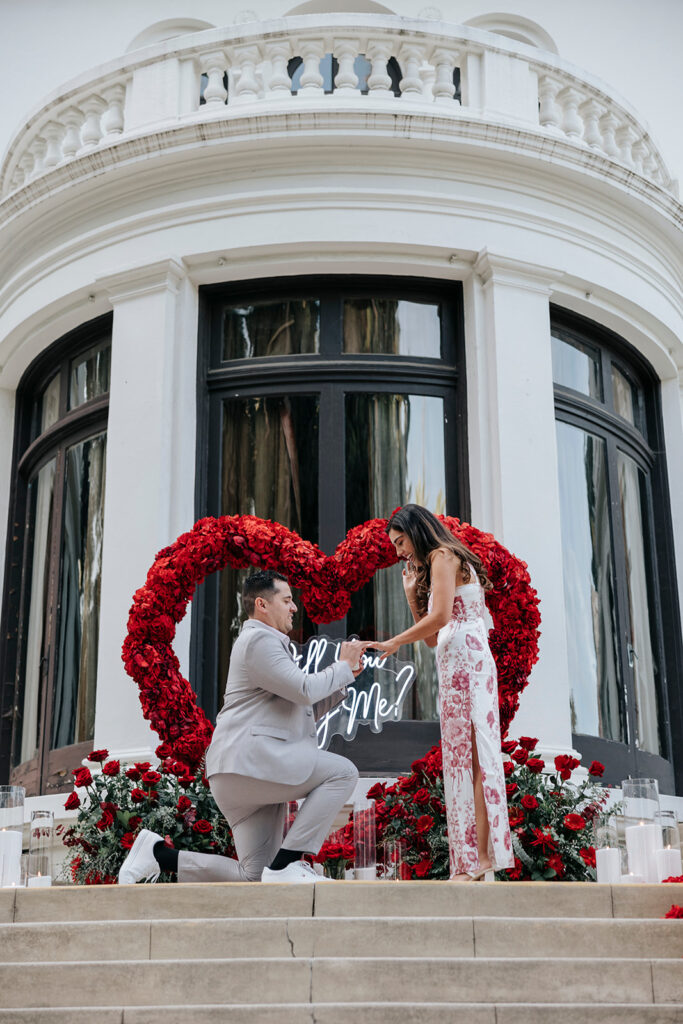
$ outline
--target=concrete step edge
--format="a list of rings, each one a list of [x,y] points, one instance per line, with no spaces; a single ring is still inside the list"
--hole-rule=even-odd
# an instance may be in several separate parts
[[[216,965],[222,963],[228,964],[283,963],[291,964],[293,960],[314,962],[369,963],[398,964],[404,969],[411,964],[425,965],[425,961],[475,962],[482,966],[489,964],[515,963],[519,968],[520,963],[553,965],[557,969],[563,965],[579,964],[623,965],[628,963],[641,964],[646,962],[654,964],[682,964],[682,957],[539,957],[507,957],[437,956],[417,957],[371,956],[358,957],[317,956],[285,957],[172,958],[154,959],[122,959],[114,961],[93,960],[63,961],[13,961],[0,963],[0,971],[4,968],[16,969],[45,967],[58,968],[99,968],[115,963],[118,967],[142,964],[147,965],[188,965],[195,969],[204,964]]]

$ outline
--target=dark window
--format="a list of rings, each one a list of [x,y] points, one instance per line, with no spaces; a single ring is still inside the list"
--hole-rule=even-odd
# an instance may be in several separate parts
[[[586,759],[596,758],[607,765],[609,781],[618,783],[628,776],[656,777],[665,791],[674,791],[676,739],[681,739],[679,698],[674,685],[676,664],[680,664],[680,626],[671,551],[671,532],[657,385],[653,372],[624,341],[590,323],[555,311],[552,336],[563,549],[563,569],[574,742]]]
[[[205,421],[200,426],[198,513],[213,515],[249,513],[281,522],[331,554],[350,528],[370,518],[385,517],[397,506],[413,500],[438,511],[467,516],[465,412],[460,287],[381,279],[314,279],[265,282],[247,288],[209,287],[202,289],[202,332],[206,338],[201,375],[206,381]],[[229,569],[204,584],[194,604],[193,678],[201,681],[200,700],[212,717],[221,705],[231,647],[243,617],[238,594],[242,574]],[[358,737],[347,752],[366,772],[403,769],[438,738],[437,685],[433,653],[414,645],[419,672],[409,721],[388,726],[380,736]],[[398,570],[380,573],[355,596],[345,621],[318,628],[300,608],[294,629],[298,640],[317,633],[387,637],[410,623]]]
[[[94,729],[105,472],[110,350],[110,317],[89,324],[56,343],[27,371],[18,389],[13,480],[2,636],[2,776],[36,793],[67,788],[68,772],[91,748]]]

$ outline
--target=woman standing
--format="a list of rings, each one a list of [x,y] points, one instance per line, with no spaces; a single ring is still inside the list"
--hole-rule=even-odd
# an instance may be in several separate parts
[[[493,876],[492,871],[514,866],[508,820],[506,792],[501,752],[496,666],[488,644],[484,613],[484,590],[492,588],[479,558],[452,535],[437,517],[421,506],[409,504],[393,513],[386,529],[400,559],[408,562],[403,571],[403,585],[415,625],[387,641],[372,645],[388,654],[394,654],[402,644],[423,640],[436,649],[439,689],[444,788],[449,844],[451,881],[470,881]]]

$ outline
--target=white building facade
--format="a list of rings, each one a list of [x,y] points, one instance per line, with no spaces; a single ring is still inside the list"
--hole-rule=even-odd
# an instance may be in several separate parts
[[[180,4],[122,4],[114,25],[92,24],[80,2],[46,9],[37,29],[34,4],[11,12],[16,50],[53,33],[69,39],[21,93],[6,86],[15,125],[1,123],[6,147],[0,175],[0,561],[3,571],[0,778],[45,796],[70,789],[69,771],[95,745],[124,760],[148,758],[156,745],[120,656],[130,602],[158,551],[203,516],[246,512],[278,520],[331,553],[350,527],[414,500],[488,530],[526,563],[542,604],[541,653],[511,732],[536,735],[549,755],[574,751],[605,762],[610,782],[634,775],[658,777],[663,793],[683,795],[680,604],[683,579],[681,210],[675,177],[683,156],[675,130],[673,64],[641,47],[641,17],[654,18],[662,39],[683,27],[678,5],[661,1],[648,15],[615,0],[600,5],[623,42],[639,55],[638,93],[623,99],[625,51],[581,54],[576,8],[522,0],[493,15],[481,0],[421,10],[411,3],[306,3],[295,9],[266,0],[252,10],[198,0],[189,19]],[[174,647],[208,715],[217,710],[238,615],[238,574],[229,571],[206,581],[178,632]],[[419,678],[406,721],[343,747],[366,775],[395,774],[439,738],[434,667],[419,654]],[[356,598],[347,620],[323,632],[390,634],[405,617],[396,570],[386,570]],[[301,614],[300,638],[317,628]]]

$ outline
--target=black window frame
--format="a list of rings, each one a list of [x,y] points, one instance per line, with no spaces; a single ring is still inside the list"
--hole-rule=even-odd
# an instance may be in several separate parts
[[[683,694],[675,682],[683,660],[683,650],[664,435],[659,381],[652,367],[636,349],[606,327],[551,304],[550,315],[553,335],[594,348],[600,355],[603,392],[602,402],[555,382],[554,393],[556,420],[582,429],[605,440],[610,508],[610,523],[615,574],[615,600],[618,632],[617,651],[620,680],[626,680],[629,742],[625,743],[574,732],[573,742],[587,764],[594,759],[606,764],[605,782],[617,785],[630,776],[657,778],[662,792],[683,792]],[[627,630],[629,601],[627,575],[623,547],[616,540],[621,528],[621,511],[618,493],[618,450],[627,454],[645,474],[649,521],[644,543],[653,586],[651,610],[656,620],[655,655],[661,670],[658,688],[660,727],[668,753],[664,757],[635,747],[635,703],[633,699],[633,677],[630,673]],[[639,389],[642,400],[640,411],[643,432],[614,410],[611,364]]]
[[[70,772],[92,748],[92,740],[50,749],[57,649],[55,639],[59,625],[59,597],[62,571],[61,542],[63,514],[66,452],[71,446],[107,430],[109,393],[97,396],[73,408],[68,409],[71,365],[78,357],[100,343],[111,339],[113,316],[109,313],[85,323],[53,343],[38,356],[24,373],[17,388],[2,611],[0,621],[0,780],[26,787],[28,795],[64,792],[71,788]],[[48,619],[48,655],[42,657],[39,703],[38,750],[36,757],[12,767],[14,745],[21,736],[20,710],[23,706],[23,672],[26,661],[26,632],[24,625],[28,596],[27,587],[34,537],[24,537],[29,480],[52,458],[56,458],[54,521],[48,546],[51,571],[46,606]],[[57,422],[32,439],[36,399],[56,375],[60,377],[59,412]]]
[[[463,295],[461,282],[379,276],[323,275],[272,279],[202,286],[199,295],[199,321],[196,516],[220,515],[220,453],[210,439],[220,437],[221,404],[225,398],[287,394],[321,394],[321,438],[325,429],[334,436],[333,451],[326,456],[335,464],[344,465],[344,397],[347,391],[421,394],[443,396],[450,429],[445,432],[446,506],[449,513],[470,520]],[[221,361],[219,320],[221,303],[266,299],[271,300],[303,298],[321,298],[320,352],[316,353]],[[349,353],[342,352],[344,298],[390,298],[443,303],[441,358]],[[407,720],[386,725],[378,736],[362,729],[351,744],[335,736],[329,748],[352,758],[363,775],[390,774],[406,770],[412,762],[441,739],[439,722]],[[191,675],[201,706],[213,718],[217,684],[215,633],[218,622],[218,580],[208,578],[194,599],[190,653]],[[330,554],[346,534],[345,487],[341,477],[340,494],[335,497],[320,476],[319,485],[319,547]],[[318,629],[328,635],[345,636],[345,620]]]

